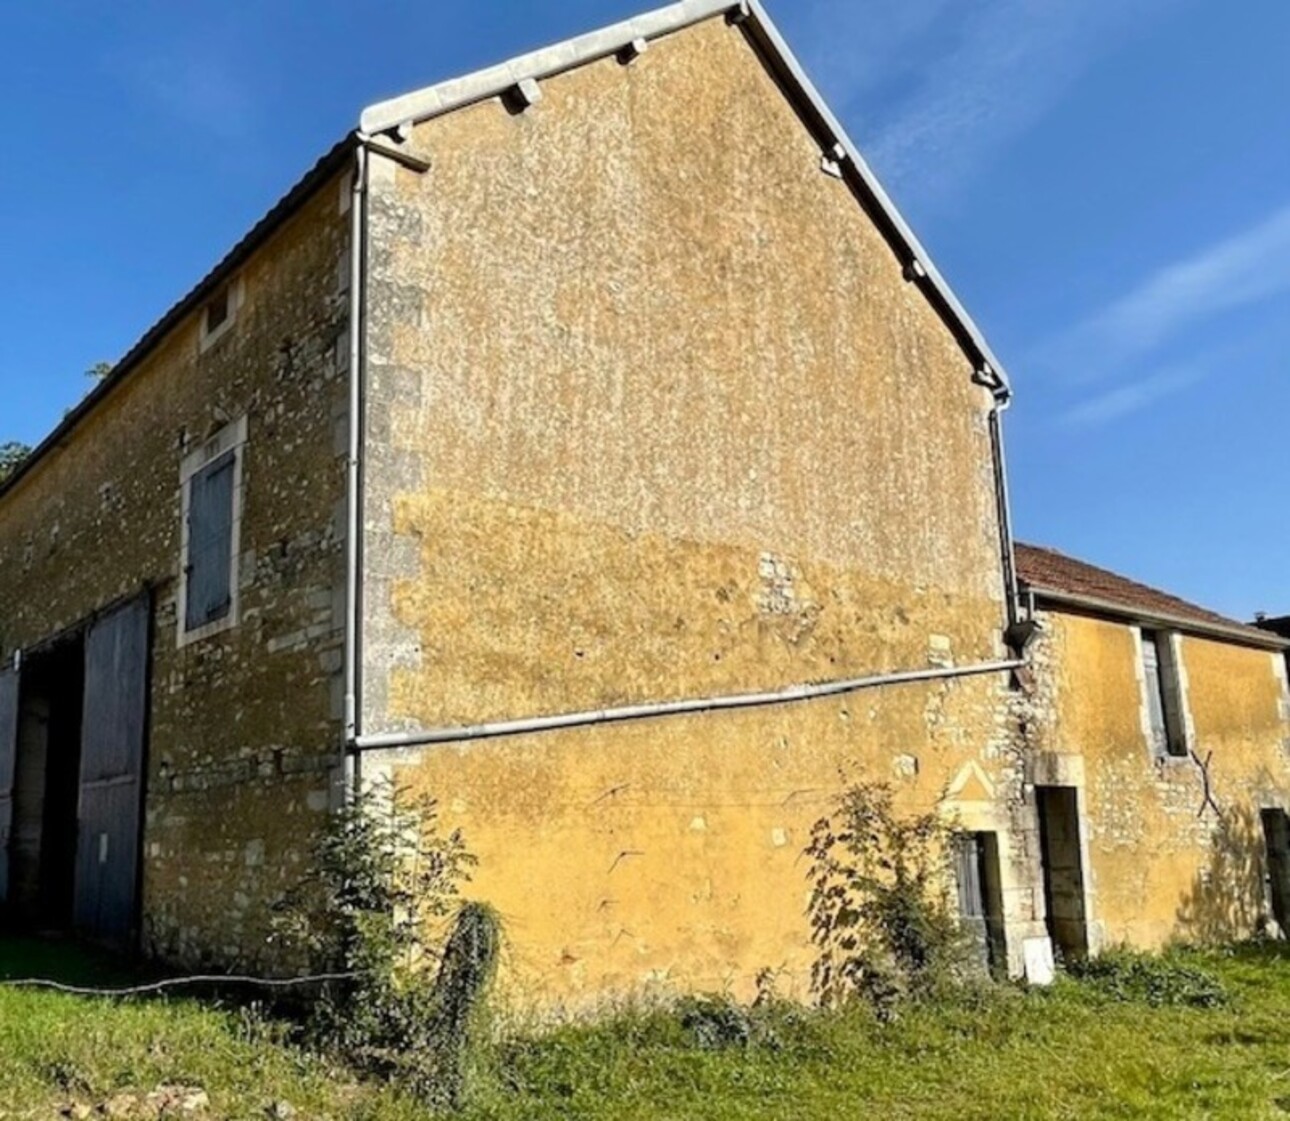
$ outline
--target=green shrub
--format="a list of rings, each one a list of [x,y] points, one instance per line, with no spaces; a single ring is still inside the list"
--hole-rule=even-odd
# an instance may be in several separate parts
[[[813,987],[824,1006],[837,1006],[859,998],[869,1002],[882,1018],[891,1018],[903,1000],[927,998],[948,986],[957,986],[968,973],[968,948],[949,898],[952,831],[935,813],[904,817],[896,815],[891,789],[882,783],[851,786],[842,796],[833,815],[816,823],[807,852],[812,862],[809,916],[817,957],[812,970]]]
[[[338,1054],[359,1071],[395,1080],[428,1101],[456,1106],[462,1097],[468,1049],[495,966],[499,934],[494,912],[475,903],[461,908],[446,949],[441,949],[434,934],[459,907],[459,888],[475,862],[459,832],[442,835],[433,800],[405,797],[389,783],[372,787],[334,815],[314,846],[308,873],[275,910],[275,936],[321,972],[349,974],[346,980],[329,985],[307,1015],[306,1034],[310,1044]]]
[[[755,1039],[755,1025],[750,1011],[733,1000],[717,997],[693,997],[682,1001],[677,1010],[681,1025],[692,1043],[702,1050],[717,1050],[748,1047]]]
[[[1215,975],[1196,966],[1187,964],[1177,953],[1154,955],[1125,948],[1108,950],[1096,958],[1070,963],[1068,973],[1079,983],[1102,995],[1118,1002],[1141,1003],[1154,1007],[1175,1007],[1216,1008],[1229,1004],[1229,994]]]

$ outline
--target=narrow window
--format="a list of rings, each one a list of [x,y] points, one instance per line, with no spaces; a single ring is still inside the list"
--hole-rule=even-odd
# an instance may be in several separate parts
[[[183,523],[178,624],[180,644],[205,638],[237,625],[239,612],[236,567],[240,544],[246,421],[245,417],[217,433],[184,460],[181,469]]]
[[[185,626],[187,630],[195,630],[227,618],[232,602],[233,505],[235,453],[230,451],[195,474],[190,481],[188,562],[186,568],[187,589]]]
[[[208,334],[214,333],[227,322],[230,312],[230,295],[229,290],[226,286],[206,304],[205,319],[205,329]]]
[[[243,287],[240,278],[236,278],[219,289],[207,300],[202,310],[199,323],[199,351],[204,352],[234,328],[243,299]]]
[[[1150,732],[1153,752],[1161,758],[1185,758],[1189,755],[1183,712],[1181,683],[1172,637],[1164,633],[1143,630],[1142,636],[1143,667]]]

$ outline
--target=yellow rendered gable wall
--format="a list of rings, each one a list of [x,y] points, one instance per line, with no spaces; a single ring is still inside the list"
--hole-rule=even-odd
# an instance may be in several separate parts
[[[1196,637],[1181,638],[1182,673],[1193,748],[1205,768],[1192,759],[1163,760],[1153,757],[1144,724],[1140,652],[1133,627],[1121,622],[1048,612],[1043,671],[1057,682],[1051,722],[1035,733],[1038,751],[1082,757],[1094,914],[1105,942],[1155,946],[1171,940],[1226,941],[1256,934],[1267,918],[1264,845],[1258,811],[1270,807],[1290,808],[1290,760],[1281,655],[1265,650]],[[1206,769],[1214,802],[1205,800]]]
[[[821,172],[821,152],[739,31],[719,18],[658,41],[629,68],[610,58],[543,82],[541,103],[518,115],[496,99],[416,127],[407,147],[432,165],[422,176],[373,156],[364,601],[364,732],[370,734],[729,693],[1002,657],[1003,600],[986,391],[972,384],[969,362],[845,184]],[[583,1002],[660,983],[749,990],[758,970],[784,968],[800,992],[810,958],[805,920],[807,831],[846,782],[866,775],[896,782],[909,806],[936,806],[952,786],[966,792],[962,815],[1004,830],[1023,778],[1001,709],[1008,682],[999,676],[794,706],[596,728],[369,758],[431,791],[482,862],[473,890],[506,916],[512,978],[535,999]],[[1010,892],[1018,917],[1033,921],[1033,891]]]

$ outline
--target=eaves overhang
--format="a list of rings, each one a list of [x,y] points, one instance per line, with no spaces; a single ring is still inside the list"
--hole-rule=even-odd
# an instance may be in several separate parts
[[[804,70],[760,0],[683,0],[677,3],[591,33],[514,58],[507,62],[369,106],[360,117],[360,132],[372,136],[405,128],[508,93],[523,83],[541,81],[598,60],[619,55],[639,44],[662,38],[709,19],[724,18],[739,25],[821,147],[823,157],[834,162],[901,261],[911,282],[918,286],[942,318],[971,362],[974,377],[1004,402],[1011,400],[1012,388],[1004,367],[860,152]]]
[[[1290,641],[1274,634],[1234,622],[1230,625],[1142,608],[1110,600],[1029,584],[1023,581],[1020,587],[1023,595],[1032,595],[1038,606],[1052,608],[1058,611],[1089,616],[1154,629],[1175,631],[1199,637],[1274,651],[1290,650]]]

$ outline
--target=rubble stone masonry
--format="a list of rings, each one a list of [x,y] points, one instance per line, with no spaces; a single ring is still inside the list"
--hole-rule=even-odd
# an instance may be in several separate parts
[[[343,631],[343,534],[346,298],[338,280],[347,253],[348,219],[339,212],[339,186],[324,186],[250,258],[237,277],[234,322],[203,344],[200,310],[174,328],[72,433],[0,499],[0,652],[33,648],[125,597],[150,589],[154,605],[142,888],[144,947],[175,962],[246,963],[265,957],[267,906],[299,875],[314,829],[328,809],[341,740],[340,679]],[[238,578],[241,620],[228,632],[180,646],[176,618],[181,559],[180,462],[214,433],[242,416],[248,419]]]

